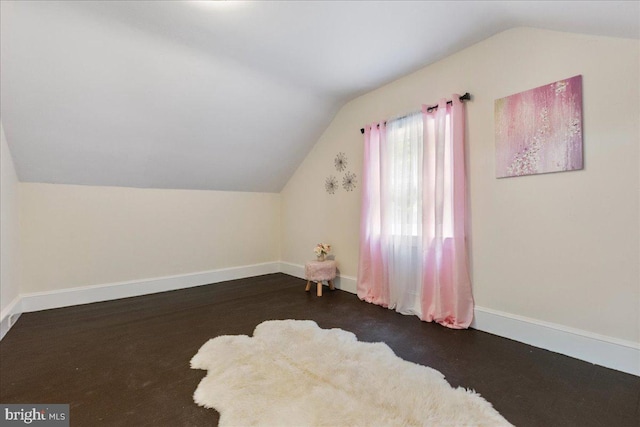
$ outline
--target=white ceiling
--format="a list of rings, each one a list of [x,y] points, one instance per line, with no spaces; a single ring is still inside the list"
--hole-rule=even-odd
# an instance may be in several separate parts
[[[626,38],[640,38],[640,2],[593,1],[519,2],[398,2],[233,2],[163,1],[82,2],[34,1],[1,1],[1,116],[20,181],[94,185],[279,192],[344,102],[506,29],[521,26]]]

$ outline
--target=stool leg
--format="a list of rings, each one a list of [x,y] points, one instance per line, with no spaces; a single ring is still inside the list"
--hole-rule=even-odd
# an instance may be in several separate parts
[[[333,280],[330,280],[328,281],[329,285],[329,289],[331,290],[335,290],[334,283],[333,285]]]
[[[311,282],[312,281],[308,280],[306,286],[305,291],[309,292],[308,291],[310,290]]]
[[[322,296],[322,283],[320,280],[317,284],[317,296]]]

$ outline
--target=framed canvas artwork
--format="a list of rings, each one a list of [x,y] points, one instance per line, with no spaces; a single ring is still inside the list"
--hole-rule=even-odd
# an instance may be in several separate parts
[[[496,176],[500,178],[557,172],[583,169],[582,110],[582,76],[579,75],[496,100],[495,109]]]

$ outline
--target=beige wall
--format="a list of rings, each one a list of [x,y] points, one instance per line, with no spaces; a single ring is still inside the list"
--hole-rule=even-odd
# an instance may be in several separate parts
[[[280,194],[177,190],[171,190],[20,183],[21,190],[22,292],[48,291],[72,287],[103,284],[196,272],[275,261],[279,261],[280,215]]]
[[[477,306],[571,327],[611,337],[640,342],[639,155],[639,106],[640,46],[639,41],[570,34],[524,28],[509,30],[354,100],[343,107],[281,193],[283,226],[282,261],[301,264],[312,256],[311,247],[319,240],[333,244],[342,274],[357,276],[360,188],[350,194],[341,189],[334,195],[327,195],[322,185],[329,174],[339,175],[333,168],[333,157],[343,151],[349,159],[348,168],[362,178],[362,136],[358,130],[366,124],[419,109],[422,103],[435,103],[439,98],[469,91],[474,99],[467,103],[468,169],[471,198],[471,246],[473,288]],[[583,75],[584,107],[584,146],[585,170],[496,180],[494,168],[494,100],[505,96],[579,74]]]
[[[19,267],[19,227],[18,202],[19,186],[11,154],[9,150],[2,124],[0,123],[0,249],[0,312],[6,308],[19,294],[19,281],[18,277]]]

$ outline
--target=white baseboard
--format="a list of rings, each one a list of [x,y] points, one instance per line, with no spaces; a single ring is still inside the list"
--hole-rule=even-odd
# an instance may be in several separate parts
[[[58,290],[56,291],[22,294],[14,299],[0,314],[0,338],[1,340],[22,313],[110,300],[180,289],[237,279],[279,272],[304,279],[304,266],[286,262],[265,263],[180,275]],[[472,328],[617,370],[640,376],[640,344],[588,332],[482,307],[476,306]],[[336,288],[355,294],[357,278],[339,274],[335,281]]]
[[[7,307],[0,312],[0,340],[2,339],[16,322],[22,313],[22,309],[21,305],[22,301],[20,294],[11,301]]]
[[[560,325],[482,307],[476,306],[474,312],[474,320],[470,327],[475,329],[569,356],[578,359],[606,367],[635,375],[640,377],[640,344],[618,339]],[[339,276],[336,280],[336,286],[340,289],[356,294],[357,284],[357,278],[348,276]],[[304,279],[304,266],[280,261],[280,272]]]
[[[476,306],[474,312],[474,319],[471,325],[472,328],[541,348],[606,367],[635,375],[640,377],[640,344],[547,322],[503,312],[487,308]]]
[[[355,294],[357,290],[356,285],[357,281],[355,277],[342,275],[338,271],[338,274],[334,282],[335,287],[342,290]],[[305,269],[303,265],[296,264],[280,261],[280,272],[296,277],[303,279],[305,278]]]
[[[29,312],[117,299],[168,291],[198,286],[225,281],[279,272],[279,262],[266,263],[207,271],[187,274],[98,285],[72,288],[53,291],[21,294],[21,312]]]

